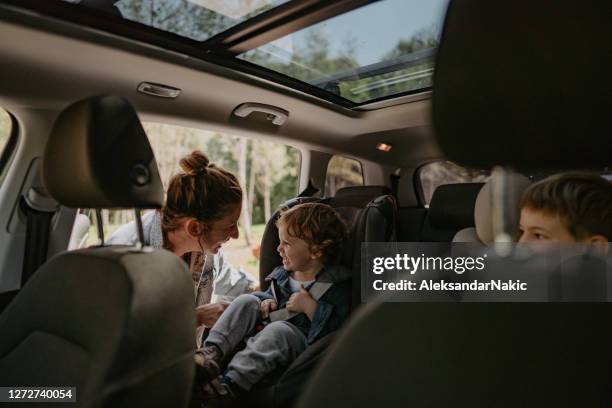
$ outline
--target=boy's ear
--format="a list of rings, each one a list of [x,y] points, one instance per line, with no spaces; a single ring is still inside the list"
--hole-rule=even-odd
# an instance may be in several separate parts
[[[319,246],[313,245],[310,250],[311,252],[311,256],[310,254],[311,259],[316,260],[314,259],[319,259],[322,257],[323,253],[322,249]]]
[[[589,252],[602,257],[606,256],[608,252],[609,246],[608,239],[601,235],[595,235],[590,237],[586,240],[588,244],[589,248]]]

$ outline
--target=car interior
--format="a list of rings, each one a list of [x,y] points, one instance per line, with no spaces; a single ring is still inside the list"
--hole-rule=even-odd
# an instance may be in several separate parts
[[[564,169],[584,169],[608,174],[612,148],[610,110],[612,55],[609,50],[611,6],[605,2],[481,0],[269,0],[251,1],[177,0],[0,0],[0,108],[6,112],[8,133],[0,141],[0,386],[73,386],[78,388],[78,407],[186,407],[193,403],[193,289],[183,261],[168,252],[145,247],[106,246],[101,232],[95,245],[84,244],[91,227],[81,209],[92,209],[100,226],[102,209],[130,209],[142,238],[140,211],[162,207],[165,191],[146,123],[158,123],[229,134],[291,146],[299,151],[296,188],[264,222],[258,257],[258,287],[267,288],[266,277],[281,261],[276,223],[280,209],[307,202],[324,202],[336,209],[350,229],[340,260],[352,270],[351,316],[342,329],[315,342],[289,366],[269,376],[234,404],[247,407],[380,406],[607,406],[612,363],[607,303],[543,303],[375,302],[364,298],[362,284],[362,244],[376,242],[472,243],[486,245],[515,239],[521,193],[535,180]],[[330,163],[340,156],[358,163],[360,182],[329,186]]]

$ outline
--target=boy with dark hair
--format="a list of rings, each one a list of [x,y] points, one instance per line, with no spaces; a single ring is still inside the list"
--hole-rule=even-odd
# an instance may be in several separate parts
[[[598,254],[605,255],[608,249],[608,244],[612,239],[612,183],[606,180],[597,174],[584,172],[570,172],[551,176],[532,185],[525,191],[521,203],[520,230],[521,234],[519,242],[524,243],[538,242],[543,243],[549,242],[560,243],[581,243],[586,244]]]
[[[234,300],[212,328],[203,348],[196,353],[197,383],[202,385],[203,398],[210,403],[223,399],[230,399],[240,392],[247,391],[264,377],[278,368],[288,366],[306,347],[327,334],[339,328],[349,313],[350,303],[350,272],[345,268],[332,263],[341,250],[346,234],[346,228],[336,211],[327,205],[316,203],[300,204],[282,212],[277,222],[280,243],[277,249],[282,259],[282,266],[278,267],[265,279],[271,283],[269,289],[264,292],[242,295]],[[216,377],[223,371],[225,361],[244,340],[248,340],[245,348],[234,355],[220,380]],[[269,320],[269,322],[255,335],[256,328]]]

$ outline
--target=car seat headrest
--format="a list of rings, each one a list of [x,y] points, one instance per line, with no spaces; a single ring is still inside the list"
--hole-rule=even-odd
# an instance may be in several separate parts
[[[154,155],[144,130],[134,109],[126,99],[115,96],[96,96],[74,103],[60,113],[49,136],[42,163],[44,184],[51,195],[62,204],[69,207],[96,208],[157,208],[162,206],[164,197],[163,188]]]
[[[480,241],[486,244],[490,244],[494,242],[495,238],[494,218],[493,209],[493,180],[489,179],[484,185],[478,194],[474,209],[474,217],[476,232]],[[506,180],[504,204],[511,217],[518,221],[520,210],[519,206],[523,193],[531,183],[527,177],[518,173],[509,173]]]
[[[600,7],[578,7],[575,1],[562,0],[553,2],[537,1],[519,2],[512,0],[463,0],[451,2],[448,9],[435,64],[433,102],[433,120],[436,136],[443,152],[448,159],[466,166],[488,168],[498,164],[520,169],[601,168],[611,165],[612,137],[612,121],[608,118],[612,107],[610,92],[612,88],[612,53],[606,52],[612,33],[612,25],[601,13],[609,4],[601,1]]]
[[[338,189],[335,195],[332,199],[335,206],[351,206],[362,207],[364,206],[373,199],[380,196],[393,194],[390,188],[386,186],[380,186],[372,185],[370,186],[354,186]]]
[[[484,183],[459,183],[457,184],[447,184],[438,186],[434,192],[429,207],[429,219],[432,225],[441,228],[448,228],[459,229],[474,226],[474,211],[476,199]]]

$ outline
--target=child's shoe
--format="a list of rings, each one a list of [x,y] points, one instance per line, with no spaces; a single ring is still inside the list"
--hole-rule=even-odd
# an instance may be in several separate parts
[[[205,384],[216,378],[221,372],[221,366],[223,357],[222,353],[218,347],[212,345],[210,346],[206,346],[197,350],[194,355],[194,359],[196,366],[196,384]]]
[[[202,408],[226,408],[231,407],[236,400],[236,396],[231,388],[227,383],[221,381],[218,376],[202,387],[201,394]]]

